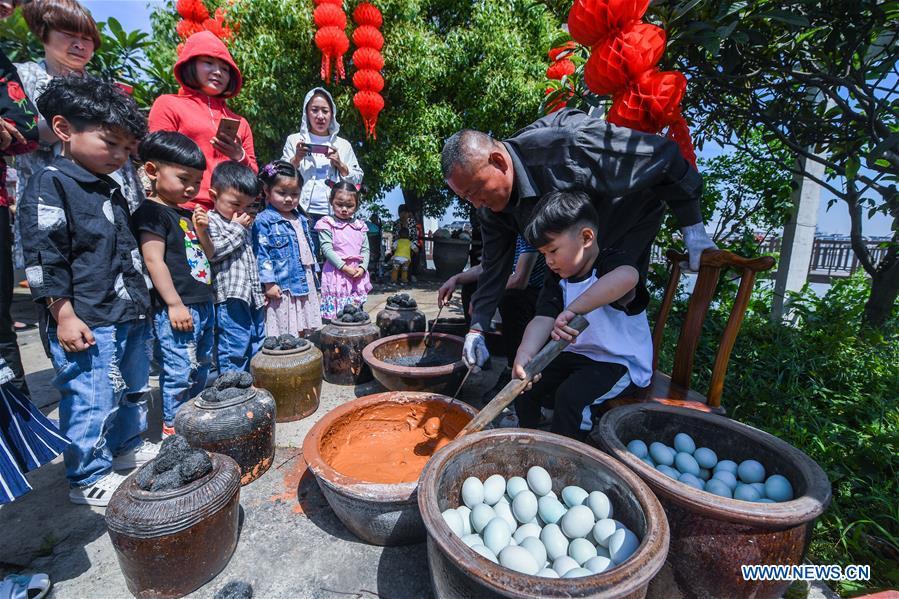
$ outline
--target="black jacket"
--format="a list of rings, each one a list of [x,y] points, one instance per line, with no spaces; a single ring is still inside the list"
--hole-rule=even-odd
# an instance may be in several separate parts
[[[672,209],[682,227],[702,222],[700,204],[702,181],[700,175],[682,156],[677,145],[667,138],[613,125],[574,109],[563,109],[538,120],[503,142],[512,159],[515,181],[511,200],[502,212],[495,213],[486,208],[479,209],[483,240],[483,272],[478,280],[478,288],[472,299],[474,327],[487,330],[512,268],[516,236],[524,232],[534,207],[541,197],[550,191],[582,190],[592,198],[600,219],[598,238],[601,247],[621,250],[645,280],[651,246],[661,225],[665,204]]]
[[[91,173],[70,159],[60,156],[31,179],[18,209],[28,283],[34,300],[42,303],[49,297],[71,298],[77,316],[91,328],[117,324],[145,317],[150,309],[150,299],[138,246],[129,226],[129,214],[126,200],[113,180],[108,177]]]

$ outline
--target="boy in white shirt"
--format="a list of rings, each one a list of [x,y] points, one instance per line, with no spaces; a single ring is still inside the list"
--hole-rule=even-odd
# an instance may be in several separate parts
[[[597,237],[598,216],[586,193],[569,191],[546,194],[537,205],[525,233],[526,240],[545,256],[548,272],[537,305],[536,316],[528,325],[514,362],[513,377],[524,378],[524,367],[551,338],[573,341],[543,372],[539,380],[516,400],[516,409],[521,427],[537,427],[541,407],[553,409],[552,432],[578,439],[584,439],[594,425],[595,408],[601,403],[650,384],[652,373],[652,342],[645,310],[649,298],[635,265],[622,251],[603,250]],[[590,324],[581,334],[567,325],[576,314],[583,314]]]

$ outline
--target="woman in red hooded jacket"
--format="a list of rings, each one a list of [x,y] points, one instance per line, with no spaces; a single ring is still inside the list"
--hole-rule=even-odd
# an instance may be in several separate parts
[[[207,165],[199,192],[194,201],[184,205],[188,210],[198,205],[210,210],[213,205],[208,193],[211,174],[219,163],[233,159],[258,171],[250,126],[245,119],[228,108],[226,101],[240,92],[243,82],[241,73],[223,42],[210,31],[201,31],[188,38],[174,67],[174,74],[181,86],[179,93],[159,96],[154,103],[149,116],[149,129],[176,131],[186,135],[197,143],[206,157]],[[222,117],[240,120],[236,139],[220,139],[216,136]]]

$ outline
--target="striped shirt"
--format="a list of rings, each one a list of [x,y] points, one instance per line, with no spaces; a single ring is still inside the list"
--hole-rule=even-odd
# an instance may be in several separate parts
[[[215,249],[214,254],[210,258],[214,274],[214,285],[216,293],[216,303],[222,303],[231,298],[243,300],[255,308],[261,308],[265,302],[259,277],[257,261],[253,251],[251,231],[238,224],[224,219],[220,214],[213,210],[209,212],[209,225],[208,232]]]
[[[546,268],[545,258],[520,235],[517,236],[513,266],[513,273],[521,255],[529,253],[539,253],[528,280],[528,287],[539,288],[543,286],[544,276]]]

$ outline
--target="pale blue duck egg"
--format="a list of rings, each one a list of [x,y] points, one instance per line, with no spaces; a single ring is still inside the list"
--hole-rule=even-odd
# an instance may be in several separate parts
[[[696,449],[696,445],[691,436],[685,433],[678,433],[674,439],[674,447],[677,452],[682,452],[690,454],[693,454]]]
[[[700,468],[699,472],[698,477],[704,481],[706,481],[710,479],[712,474],[711,470],[707,468]]]
[[[456,508],[456,510],[462,520],[463,530],[463,534],[466,535],[473,533],[473,529],[471,523],[470,514],[471,516],[471,509],[464,505]]]
[[[733,498],[744,501],[755,501],[761,498],[756,489],[749,485],[745,484],[738,484],[734,492]]]
[[[527,473],[527,482],[530,488],[538,498],[548,494],[552,489],[552,481],[548,472],[543,468],[539,466],[532,466]]]
[[[745,483],[757,483],[765,481],[765,470],[763,465],[759,462],[755,460],[745,460],[739,464],[737,473],[739,478]]]
[[[496,512],[492,507],[482,503],[475,506],[472,510],[470,516],[472,529],[477,533],[481,533],[489,522],[491,520],[496,516]]]
[[[545,547],[538,537],[528,536],[520,541],[519,545],[529,551],[539,565],[543,565],[547,560],[547,555]]]
[[[639,545],[640,541],[633,532],[626,528],[623,528],[616,531],[609,540],[609,552],[612,563],[619,564],[626,560],[635,552]]]
[[[698,477],[700,468],[696,459],[690,453],[679,451],[675,457],[675,467],[682,473],[688,473]]]
[[[721,460],[715,465],[713,469],[713,474],[723,470],[730,472],[736,476],[738,468],[738,465],[734,461],[730,460]]]
[[[675,452],[670,448],[662,443],[658,442],[653,442],[649,448],[650,455],[653,461],[657,464],[669,466],[673,465]]]
[[[537,572],[536,576],[540,577],[551,578],[560,578],[557,572],[551,568],[547,567]]]
[[[494,505],[502,498],[506,491],[506,482],[504,477],[498,474],[494,474],[486,479],[483,484],[484,503],[490,505]]]
[[[655,468],[656,464],[654,462],[651,458],[652,457],[646,456],[648,457],[640,458],[644,463],[645,463],[650,466],[650,467]]]
[[[583,564],[583,566],[594,574],[598,574],[603,572],[609,568],[611,564],[611,559],[605,556],[597,555],[596,557],[592,558]]]
[[[695,488],[699,490],[704,490],[704,482],[696,476],[692,474],[688,473],[682,473],[678,479],[681,482]]]
[[[676,480],[680,477],[680,472],[674,468],[670,466],[666,465],[659,465],[655,468],[667,476]]]
[[[606,495],[600,491],[593,491],[588,496],[584,503],[587,506],[592,510],[597,521],[600,520],[611,517],[613,514],[613,510],[610,501]]]
[[[477,477],[467,477],[463,483],[461,492],[463,504],[473,510],[475,506],[484,502],[484,489],[483,484]]]
[[[500,551],[510,544],[512,530],[511,531],[506,521],[499,517],[494,517],[487,525],[484,529],[482,536],[485,544],[494,554],[498,555]]]
[[[549,560],[554,560],[562,556],[567,556],[569,542],[557,524],[547,524],[541,532],[540,539],[544,546]]]
[[[568,550],[568,555],[574,559],[581,566],[590,559],[597,556],[597,549],[590,541],[585,538],[577,538],[570,542]]]
[[[463,524],[460,516],[455,509],[450,508],[442,512],[442,516],[444,520],[453,533],[458,536],[463,536],[464,532]]]
[[[728,498],[732,498],[732,492],[731,487],[720,480],[721,479],[713,478],[705,483],[705,491],[716,495]]]
[[[546,524],[556,524],[560,520],[567,510],[562,503],[552,496],[547,495],[542,497],[538,501],[538,514],[541,520]]]
[[[498,563],[495,553],[488,548],[484,545],[476,545],[472,547],[472,551],[473,550],[494,563]]]
[[[501,550],[498,556],[499,562],[502,566],[518,572],[530,575],[534,575],[539,571],[542,564],[538,565],[529,551],[521,547],[515,546],[508,546]]]
[[[528,483],[522,476],[510,477],[506,484],[506,492],[508,496],[513,499],[520,492],[528,489]]]
[[[580,567],[569,570],[562,578],[576,578],[588,576],[592,575],[592,572],[585,568]]]
[[[776,474],[769,477],[765,482],[765,495],[776,502],[791,501],[794,496],[794,491],[791,484],[788,479],[781,475]]]
[[[538,510],[538,501],[536,495],[530,491],[523,491],[514,497],[511,508],[513,515],[517,521],[523,524],[532,521],[537,514]]]
[[[614,519],[607,518],[599,521],[593,526],[592,534],[595,541],[602,547],[608,547],[611,536],[619,529],[623,527]]]
[[[649,451],[647,446],[645,442],[641,440],[636,439],[631,441],[627,444],[627,448],[629,452],[633,454],[639,458],[643,458],[647,456]]]
[[[706,447],[701,447],[696,449],[693,453],[694,458],[696,459],[700,467],[704,469],[711,469],[715,467],[718,462],[717,454],[712,450]]]
[[[735,475],[731,472],[724,470],[714,472],[712,480],[720,480],[729,487],[732,492],[736,487],[738,482]]]
[[[585,537],[590,533],[594,526],[595,522],[595,518],[592,511],[588,506],[578,505],[569,509],[561,519],[559,525],[563,533],[570,539]]]
[[[578,505],[582,505],[588,496],[588,492],[580,487],[572,485],[562,488],[561,495],[562,499],[566,506],[570,508]]]
[[[567,555],[563,555],[553,560],[552,567],[560,576],[564,576],[567,572],[581,566],[574,559]]]

